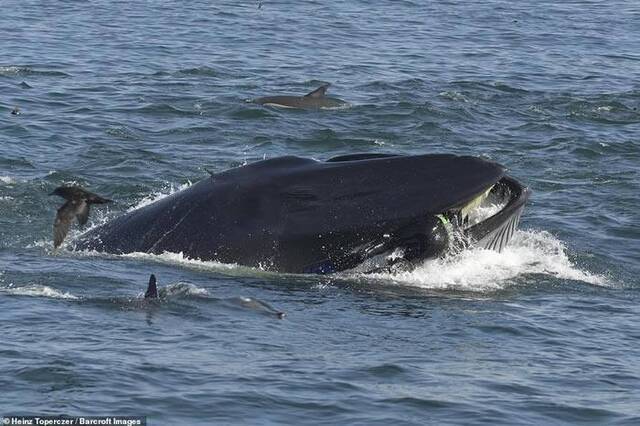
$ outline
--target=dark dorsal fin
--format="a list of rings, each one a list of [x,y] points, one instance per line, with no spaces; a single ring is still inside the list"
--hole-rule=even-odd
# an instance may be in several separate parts
[[[326,84],[322,86],[305,95],[304,97],[307,98],[320,98],[325,97],[326,92],[330,84]]]
[[[156,278],[154,274],[150,274],[149,282],[147,290],[144,296],[145,299],[150,298],[158,298],[157,286],[156,283]]]

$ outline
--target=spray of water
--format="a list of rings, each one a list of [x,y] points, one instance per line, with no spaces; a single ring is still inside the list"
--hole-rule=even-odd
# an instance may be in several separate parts
[[[557,238],[545,231],[517,231],[509,245],[500,253],[491,250],[479,249],[468,249],[444,258],[426,261],[415,269],[405,272],[373,274],[369,277],[394,283],[432,289],[452,289],[466,291],[482,291],[503,289],[511,283],[513,279],[522,274],[546,274],[562,279],[582,281],[590,284],[606,286],[610,284],[605,277],[581,270],[569,260],[565,245]]]
[[[166,188],[150,194],[142,199],[137,203],[126,211],[129,212],[142,208],[168,196],[187,188],[193,184],[190,181],[180,185],[169,184]]]
[[[489,291],[503,289],[513,283],[513,279],[524,274],[543,274],[557,278],[584,282],[592,285],[609,286],[610,284],[606,277],[582,270],[570,260],[564,243],[547,232],[527,230],[517,232],[508,246],[500,253],[491,250],[479,249],[466,249],[448,257],[426,261],[414,269],[402,272],[367,274],[339,274],[341,278],[373,280],[391,285],[405,285],[431,289],[440,289],[466,291]],[[172,253],[166,252],[161,254],[133,253],[120,256],[148,261],[152,261],[195,269],[223,273],[227,275],[268,275],[273,274],[258,269],[223,263],[189,258],[182,253]]]
[[[6,287],[0,287],[0,292],[12,295],[20,296],[41,297],[60,299],[67,299],[74,300],[79,298],[71,293],[61,291],[47,286],[38,285],[34,285],[30,285],[17,287],[10,285]]]

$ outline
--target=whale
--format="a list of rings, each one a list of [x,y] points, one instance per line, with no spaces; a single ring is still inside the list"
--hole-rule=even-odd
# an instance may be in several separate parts
[[[266,106],[272,106],[284,108],[309,109],[327,109],[344,107],[348,105],[346,102],[337,98],[327,97],[326,92],[330,84],[326,84],[318,88],[303,96],[291,96],[283,95],[262,97],[253,100],[254,103]]]
[[[366,153],[337,156],[324,161],[293,156],[271,158],[212,174],[188,187],[150,204],[124,214],[88,231],[73,242],[73,249],[119,254],[139,252],[160,254],[165,252],[180,253],[192,259],[244,265],[276,272],[325,274],[352,270],[368,272],[411,268],[427,259],[440,257],[472,246],[499,251],[503,250],[516,230],[530,192],[528,188],[506,174],[506,167],[479,157],[444,154],[407,155]]]

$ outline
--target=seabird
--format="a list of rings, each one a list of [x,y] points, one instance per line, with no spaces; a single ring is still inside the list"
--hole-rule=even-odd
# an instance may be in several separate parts
[[[85,225],[88,219],[91,204],[103,204],[113,201],[97,195],[77,186],[60,186],[53,191],[50,195],[57,195],[67,200],[57,211],[53,229],[54,233],[54,248],[59,247],[62,243],[68,232],[74,218],[77,218],[78,222],[81,226]]]

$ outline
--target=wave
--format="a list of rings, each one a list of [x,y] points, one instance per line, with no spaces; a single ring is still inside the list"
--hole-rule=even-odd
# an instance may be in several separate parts
[[[235,70],[222,67],[212,67],[204,65],[195,67],[183,68],[175,70],[164,70],[155,72],[151,75],[154,77],[177,77],[184,76],[207,77],[223,78],[239,76],[240,74]]]
[[[132,113],[143,113],[150,114],[169,115],[192,116],[201,115],[198,111],[182,109],[167,103],[150,103],[143,106],[134,108],[127,109],[123,108],[115,110],[113,110],[119,112]]]
[[[60,71],[46,70],[36,70],[29,66],[0,66],[0,75],[5,76],[39,75],[48,76],[66,77],[70,77],[70,75],[66,73]]]
[[[78,297],[70,293],[61,291],[47,286],[36,285],[32,285],[17,287],[10,286],[6,287],[0,287],[0,292],[20,296],[41,297],[61,299],[78,300]]]
[[[201,67],[196,67],[177,70],[177,74],[197,76],[212,77],[218,77],[222,74],[219,70],[206,66],[199,66]]]
[[[0,176],[0,183],[8,185],[12,185],[18,182],[15,178],[12,177],[7,175],[8,176]]]
[[[209,295],[208,291],[204,288],[198,287],[192,284],[186,283],[175,283],[164,286],[158,289],[159,297],[162,298],[187,297],[205,297]],[[141,293],[142,298],[145,294]]]
[[[118,126],[114,126],[108,127],[105,131],[108,135],[124,140],[140,140],[141,138],[133,128],[123,125]]]

